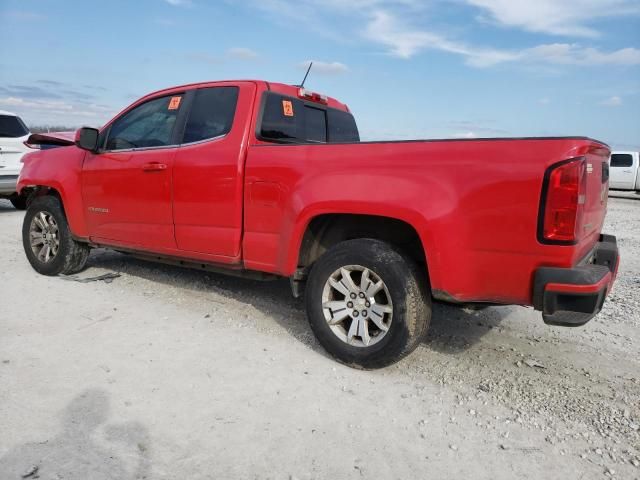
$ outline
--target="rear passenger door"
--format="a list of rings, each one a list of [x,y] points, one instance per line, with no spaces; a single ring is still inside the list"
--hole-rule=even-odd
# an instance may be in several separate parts
[[[219,84],[194,91],[181,145],[176,154],[173,171],[173,210],[176,242],[179,250],[217,256],[216,261],[233,264],[239,259],[242,228],[244,160],[255,92],[255,84],[254,83]]]

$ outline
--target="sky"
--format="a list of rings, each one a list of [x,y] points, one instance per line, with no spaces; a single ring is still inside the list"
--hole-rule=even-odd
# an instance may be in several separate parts
[[[70,0],[0,0],[0,108],[18,113],[30,125],[99,126],[136,99],[156,89],[198,81],[248,78],[295,84],[301,81],[309,61],[314,62],[306,87],[346,102],[356,117],[363,139],[453,138],[574,135],[595,137],[618,149],[640,149],[640,0],[153,0],[93,2]]]

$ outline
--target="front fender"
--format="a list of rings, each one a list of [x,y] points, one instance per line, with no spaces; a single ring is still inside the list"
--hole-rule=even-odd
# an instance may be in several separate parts
[[[60,196],[72,235],[80,239],[88,239],[88,231],[84,211],[84,206],[82,197],[81,180],[82,168],[85,152],[74,146],[68,146],[28,153],[24,158],[24,164],[19,177],[17,190],[20,194],[25,188],[43,187],[55,190]]]

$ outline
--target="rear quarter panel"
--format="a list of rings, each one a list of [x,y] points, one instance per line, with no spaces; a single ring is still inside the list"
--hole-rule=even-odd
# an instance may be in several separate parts
[[[250,148],[246,165],[245,190],[245,229],[243,247],[246,267],[290,276],[296,269],[301,239],[308,224],[317,215],[328,213],[356,213],[391,217],[410,223],[419,234],[425,251],[432,288],[438,296],[459,301],[484,301],[502,303],[530,304],[533,274],[540,265],[571,267],[597,240],[595,233],[576,246],[551,246],[537,242],[538,212],[544,172],[553,163],[584,154],[593,146],[591,141],[578,139],[526,140],[379,142],[352,144],[302,145],[255,145]]]

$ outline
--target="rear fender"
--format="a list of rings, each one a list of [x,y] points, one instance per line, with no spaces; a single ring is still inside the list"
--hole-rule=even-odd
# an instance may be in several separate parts
[[[401,221],[411,226],[417,233],[423,248],[431,281],[438,284],[438,278],[432,278],[432,272],[429,268],[430,259],[428,255],[429,249],[428,245],[432,245],[432,239],[429,234],[426,220],[418,212],[404,208],[391,208],[386,204],[382,210],[381,205],[368,205],[361,202],[346,202],[342,201],[339,209],[335,205],[321,204],[309,205],[301,212],[294,224],[288,225],[290,232],[282,232],[282,239],[289,239],[288,244],[281,245],[279,258],[281,270],[290,275],[297,269],[302,242],[306,231],[313,219],[326,214],[368,215],[388,218]]]

